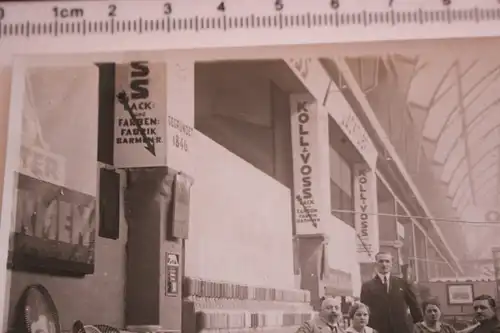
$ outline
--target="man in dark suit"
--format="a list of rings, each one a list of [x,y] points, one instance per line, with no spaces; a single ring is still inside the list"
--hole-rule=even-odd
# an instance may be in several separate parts
[[[391,275],[392,263],[393,259],[391,254],[386,252],[380,252],[375,256],[376,262],[376,275],[372,280],[365,282],[362,286],[360,300],[369,307],[370,313],[369,326],[381,333],[410,333],[413,329],[408,326],[406,318],[409,308],[414,324],[423,320],[422,313],[415,294],[410,284],[404,279]]]
[[[475,319],[479,322],[479,326],[478,326],[471,332],[476,333],[500,333],[500,322],[497,316],[496,311],[496,302],[491,296],[487,295],[480,295],[473,300],[473,306],[475,314]]]

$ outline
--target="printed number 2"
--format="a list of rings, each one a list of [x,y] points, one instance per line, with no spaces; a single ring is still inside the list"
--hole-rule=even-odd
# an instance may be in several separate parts
[[[226,8],[225,9],[225,4],[226,3],[222,2],[218,5],[217,10],[218,10],[222,12],[225,12]]]
[[[112,4],[108,6],[108,11],[109,9],[108,16],[111,17],[115,17],[116,15],[116,9],[117,9],[116,5]]]

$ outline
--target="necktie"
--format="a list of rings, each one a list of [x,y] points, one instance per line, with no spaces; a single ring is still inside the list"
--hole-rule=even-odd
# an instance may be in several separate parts
[[[386,290],[387,293],[389,291],[388,284],[387,276],[384,276],[384,286]]]

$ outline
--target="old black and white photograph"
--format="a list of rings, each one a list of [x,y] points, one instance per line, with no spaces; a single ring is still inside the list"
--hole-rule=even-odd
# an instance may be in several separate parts
[[[3,332],[16,333],[500,333],[500,113],[500,60],[470,43],[459,41],[451,50],[419,46],[351,47],[349,52],[295,52],[292,47],[266,53],[249,48],[249,52],[184,50],[176,53],[93,51],[86,55],[59,54],[20,58],[8,66],[0,62],[0,231],[7,233],[0,257],[0,279]],[[84,15],[84,12],[58,9],[59,15]]]

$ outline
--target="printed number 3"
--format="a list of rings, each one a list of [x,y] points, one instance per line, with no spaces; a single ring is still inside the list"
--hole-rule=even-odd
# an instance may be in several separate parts
[[[111,17],[115,17],[116,15],[116,9],[117,9],[116,5],[112,4],[108,6],[108,11],[109,9],[108,16]]]
[[[164,4],[164,14],[168,15],[172,13],[172,7],[171,3],[168,3],[168,2]]]

